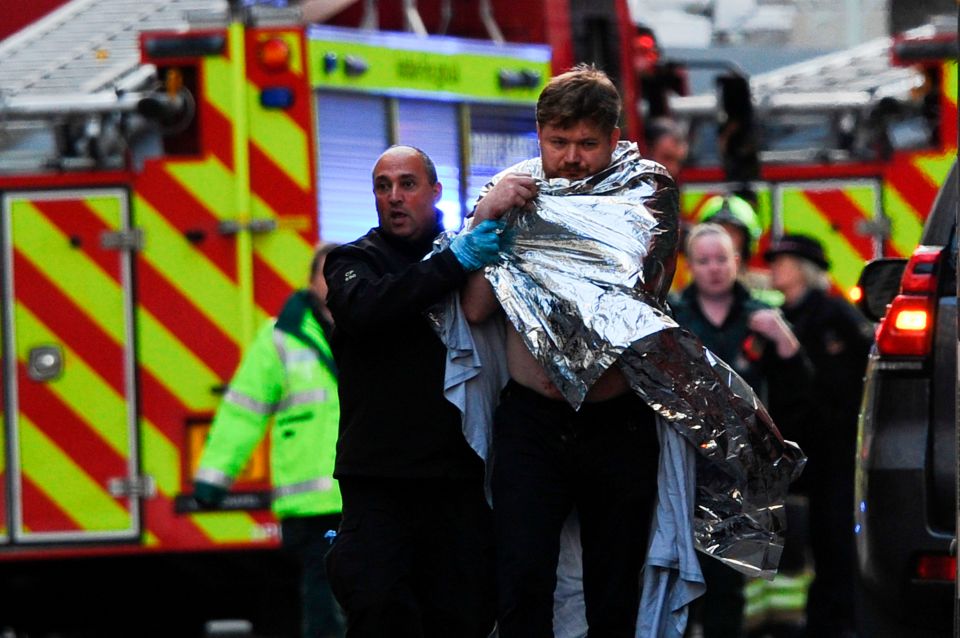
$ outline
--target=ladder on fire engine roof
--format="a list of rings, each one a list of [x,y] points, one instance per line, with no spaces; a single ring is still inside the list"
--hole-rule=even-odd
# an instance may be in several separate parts
[[[138,36],[144,29],[177,29],[186,27],[188,12],[226,10],[227,0],[72,0],[29,26],[0,42],[0,103],[11,97],[51,96],[69,94],[90,94],[114,88],[135,89],[153,70],[141,67]]]
[[[880,37],[850,49],[821,56],[751,77],[750,85],[755,107],[766,112],[793,112],[854,109],[876,103],[885,97],[900,100],[907,100],[911,92],[923,84],[923,76],[911,66],[893,66],[890,53],[894,42],[892,37]],[[715,114],[717,106],[716,94],[710,94],[670,98],[670,109],[677,116],[705,116]],[[943,32],[942,25],[930,24],[907,31],[903,35],[910,38],[930,37]]]

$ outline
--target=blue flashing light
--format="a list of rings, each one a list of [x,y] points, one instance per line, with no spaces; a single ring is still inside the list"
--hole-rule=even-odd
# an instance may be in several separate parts
[[[260,96],[260,103],[264,108],[283,109],[288,109],[294,104],[294,95],[293,90],[285,87],[269,87],[262,90]]]
[[[854,526],[854,534],[859,535],[862,530],[862,527],[859,523]]]
[[[859,511],[862,513],[866,511],[866,502],[864,501],[860,501],[859,506]]]

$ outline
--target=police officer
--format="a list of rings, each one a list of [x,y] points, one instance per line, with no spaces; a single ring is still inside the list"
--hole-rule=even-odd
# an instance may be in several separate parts
[[[270,459],[274,514],[280,519],[283,547],[297,556],[301,564],[302,628],[304,638],[325,638],[342,635],[342,622],[327,581],[323,562],[329,543],[323,535],[337,526],[342,503],[333,472],[338,418],[337,375],[328,341],[332,331],[332,319],[324,304],[326,287],[322,273],[323,260],[334,244],[324,244],[317,250],[311,263],[309,288],[295,292],[285,304],[278,317],[265,324],[247,350],[218,409],[194,480],[195,496],[202,505],[218,505],[264,435],[272,416],[276,422],[271,430]]]
[[[820,242],[811,236],[786,234],[763,254],[771,269],[771,283],[784,294],[783,311],[815,368],[815,389],[819,414],[798,437],[798,442],[808,455],[808,463],[798,487],[808,495],[810,507],[810,533],[815,572],[807,603],[807,635],[828,638],[853,635],[854,542],[853,537],[853,492],[857,421],[867,357],[872,341],[872,326],[851,304],[841,297],[830,294],[827,273],[829,263]]]

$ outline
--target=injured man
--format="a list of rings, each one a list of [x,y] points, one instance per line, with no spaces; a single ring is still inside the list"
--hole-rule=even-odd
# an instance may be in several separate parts
[[[687,606],[704,588],[693,547],[753,576],[774,577],[786,528],[783,505],[789,483],[799,475],[805,459],[797,446],[783,440],[753,389],[671,318],[663,299],[670,283],[677,238],[677,195],[672,180],[659,165],[641,159],[635,144],[618,143],[609,166],[585,180],[545,179],[538,158],[507,170],[496,179],[524,172],[535,181],[537,194],[524,207],[513,207],[502,216],[501,258],[461,295],[432,314],[448,349],[447,395],[464,413],[464,435],[487,463],[497,538],[499,636],[582,636],[617,621],[611,635],[683,636]]]

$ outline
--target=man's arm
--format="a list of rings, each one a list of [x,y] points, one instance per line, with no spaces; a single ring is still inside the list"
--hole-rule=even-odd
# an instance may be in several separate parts
[[[284,369],[273,340],[274,331],[272,322],[263,327],[244,355],[240,365],[230,382],[228,389],[217,409],[194,479],[195,495],[200,502],[210,507],[219,504],[226,495],[234,479],[240,472],[267,431],[269,420],[282,396],[284,383]]]
[[[654,214],[657,223],[644,269],[645,289],[661,303],[665,300],[671,286],[675,272],[677,256],[679,248],[679,193],[673,180],[657,175],[657,187],[654,193],[645,203]]]
[[[469,323],[482,323],[500,309],[500,305],[489,282],[484,276],[482,271],[477,271],[469,276],[466,284],[461,292],[460,301],[464,315]]]
[[[345,246],[334,250],[326,259],[324,273],[329,289],[327,303],[336,321],[337,329],[349,333],[361,333],[383,328],[393,322],[420,316],[428,308],[446,295],[462,286],[466,281],[466,272],[450,250],[444,250],[425,260],[411,264],[394,273],[378,274],[360,248]]]
[[[483,192],[474,210],[474,215],[469,222],[474,227],[484,221],[500,219],[507,212],[515,208],[524,208],[538,195],[539,188],[535,179],[529,173],[508,173]],[[461,293],[460,302],[465,316],[470,323],[481,323],[501,308],[491,286],[484,276],[481,269],[470,275]]]

